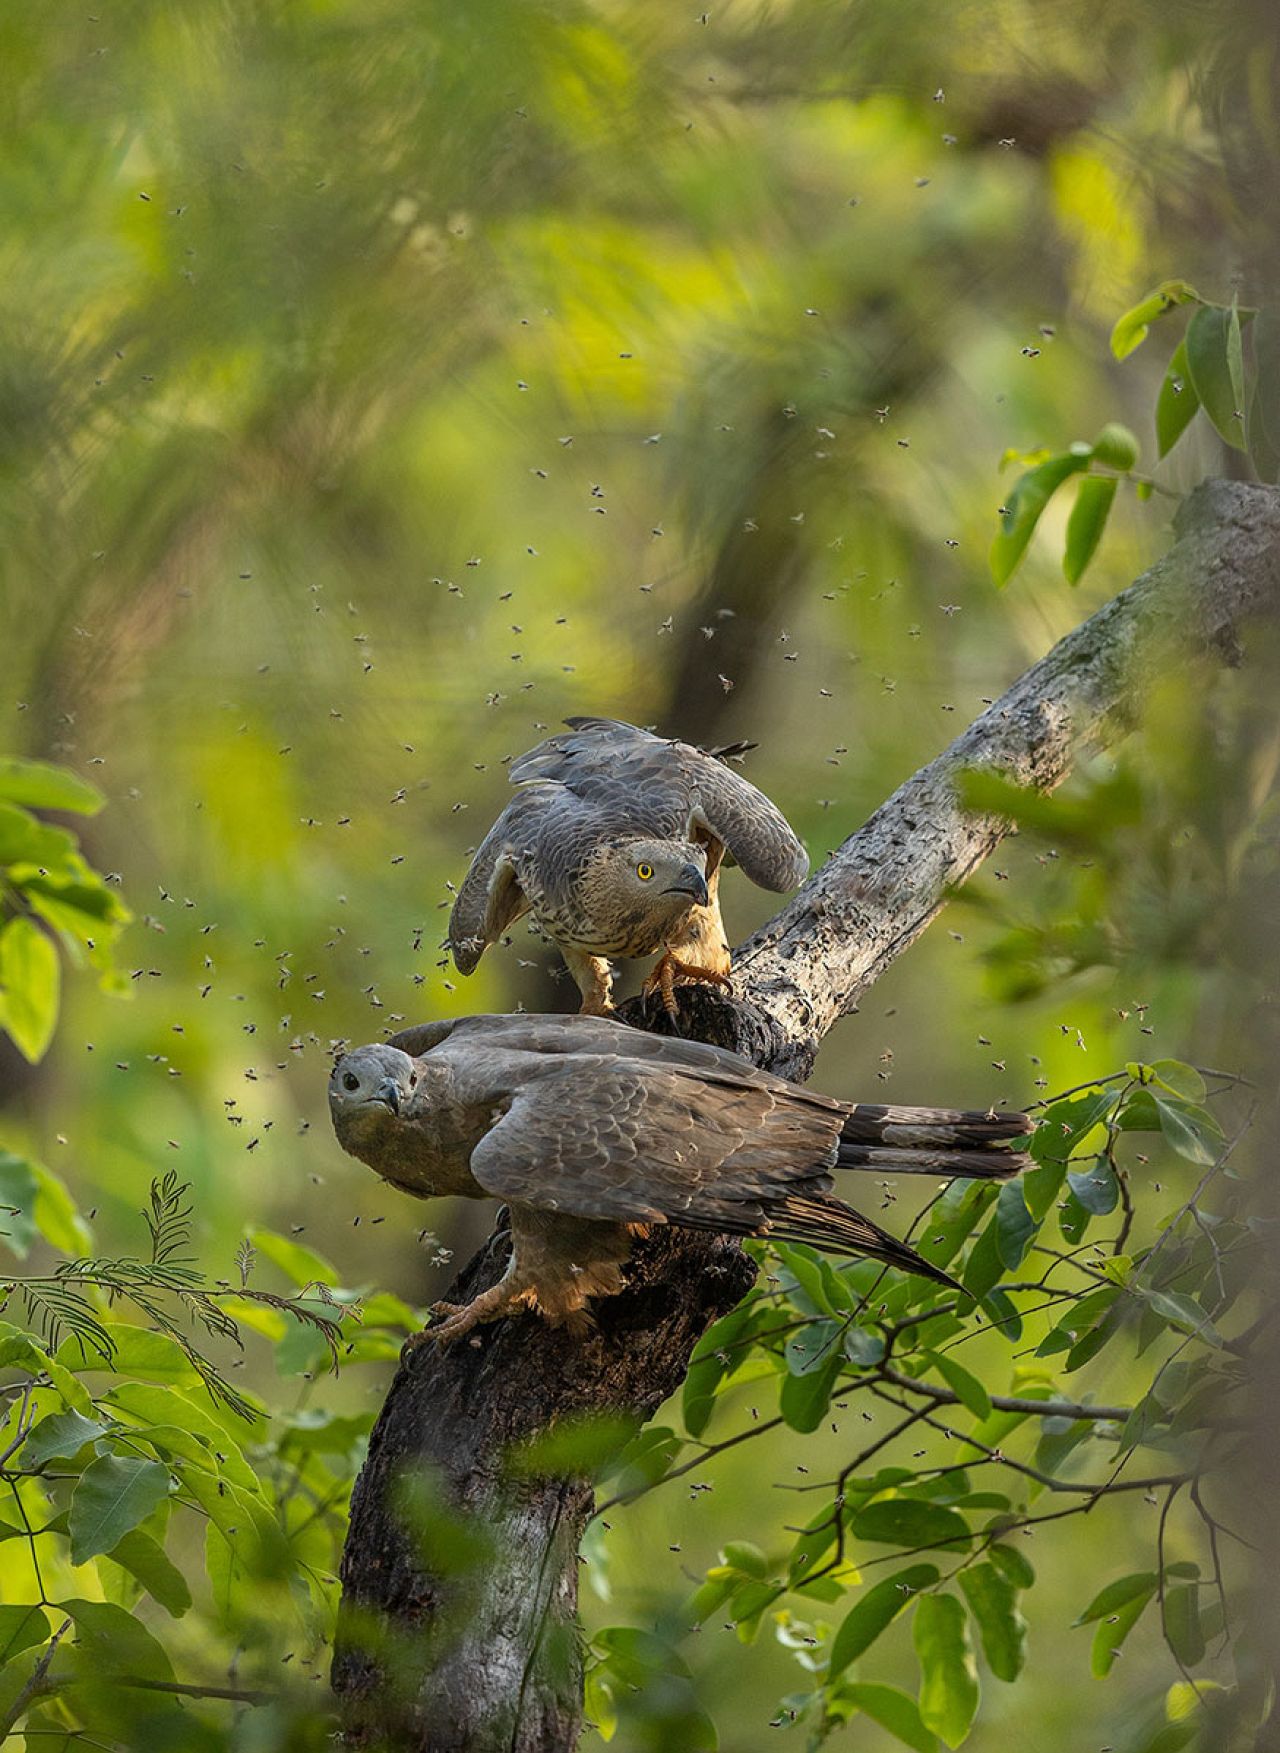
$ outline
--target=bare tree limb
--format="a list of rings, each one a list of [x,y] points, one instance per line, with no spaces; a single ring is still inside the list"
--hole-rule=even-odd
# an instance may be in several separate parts
[[[444,1353],[422,1348],[394,1379],[354,1496],[343,1567],[344,1605],[333,1669],[350,1747],[430,1753],[570,1753],[581,1726],[581,1658],[576,1632],[578,1545],[593,1505],[587,1482],[522,1473],[511,1461],[531,1437],[591,1414],[638,1426],[679,1383],[699,1335],[749,1288],[755,1270],[733,1243],[667,1230],[638,1246],[625,1293],[600,1304],[597,1332],[578,1342],[528,1316],[507,1319]],[[684,997],[683,1029],[794,1076],[806,1075],[823,1034],[914,938],[1003,836],[1005,823],[961,811],[954,778],[965,767],[987,765],[1016,781],[1047,789],[1059,783],[1080,751],[1106,745],[1133,723],[1152,678],[1197,656],[1240,662],[1250,622],[1280,606],[1280,490],[1216,481],[1199,488],[1179,513],[1177,544],[1149,572],[1055,647],[938,758],[899,789],[735,960],[735,1000],[698,987]],[[500,1229],[447,1294],[462,1302],[500,1275],[508,1248]]]

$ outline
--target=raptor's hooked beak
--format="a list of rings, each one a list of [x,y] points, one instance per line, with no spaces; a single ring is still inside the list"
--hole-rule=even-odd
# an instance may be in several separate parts
[[[707,905],[709,898],[709,892],[704,874],[695,863],[689,862],[681,868],[674,883],[667,888],[666,893],[675,893],[689,896],[699,905]]]
[[[374,1093],[376,1099],[382,1102],[390,1109],[392,1113],[398,1115],[400,1110],[400,1088],[394,1079],[389,1076],[381,1081]]]

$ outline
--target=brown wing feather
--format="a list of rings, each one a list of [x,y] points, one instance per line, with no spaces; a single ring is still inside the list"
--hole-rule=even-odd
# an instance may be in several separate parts
[[[499,816],[475,854],[452,909],[449,924],[449,946],[459,971],[465,974],[474,970],[485,948],[526,912],[529,904],[520,883],[516,858],[517,840],[541,801],[524,791]]]

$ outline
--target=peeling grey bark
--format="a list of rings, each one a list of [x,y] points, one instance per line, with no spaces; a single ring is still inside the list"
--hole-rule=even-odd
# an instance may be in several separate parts
[[[345,1599],[332,1672],[350,1747],[424,1753],[571,1753],[581,1727],[581,1659],[575,1629],[579,1541],[593,1504],[586,1482],[522,1476],[510,1460],[526,1440],[586,1415],[613,1415],[638,1425],[680,1383],[697,1337],[749,1289],[754,1268],[731,1242],[667,1230],[638,1245],[626,1293],[600,1304],[598,1330],[582,1342],[526,1316],[507,1319],[443,1354],[423,1348],[396,1373],[356,1489],[342,1571]],[[1238,664],[1253,621],[1280,608],[1280,490],[1219,481],[1200,487],[1178,515],[1176,546],[1144,576],[1055,647],[939,757],[902,786],[735,958],[735,999],[701,987],[682,993],[682,1029],[793,1076],[806,1076],[823,1034],[930,921],[947,896],[998,844],[1006,824],[960,811],[953,778],[965,766],[990,765],[1015,781],[1048,789],[1060,782],[1081,750],[1104,746],[1132,723],[1149,682],[1169,667],[1205,655]],[[506,1260],[500,1229],[447,1293],[459,1302],[496,1279]],[[437,1494],[413,1514],[401,1501],[416,1484]],[[627,1019],[647,1027],[644,1011],[632,1009]]]

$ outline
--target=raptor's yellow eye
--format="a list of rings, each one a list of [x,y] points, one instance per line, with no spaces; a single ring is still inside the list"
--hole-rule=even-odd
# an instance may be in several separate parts
[[[636,867],[638,877],[643,881],[648,881],[654,876],[653,867],[646,862],[642,862]]]

